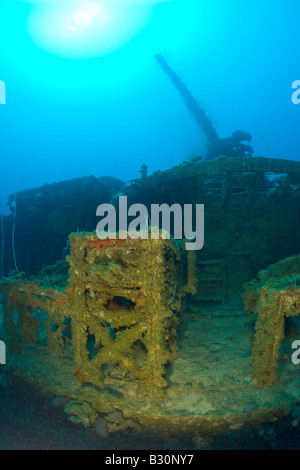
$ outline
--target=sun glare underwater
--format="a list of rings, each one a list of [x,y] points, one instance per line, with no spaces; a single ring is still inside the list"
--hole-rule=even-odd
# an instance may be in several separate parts
[[[55,1],[44,1],[30,2],[32,6],[28,21],[28,31],[34,42],[43,49],[59,56],[78,58],[94,57],[111,53],[119,49],[126,44],[147,25],[155,5],[164,1],[151,1],[105,0],[85,1],[79,0],[69,1],[63,0],[59,2]]]
[[[100,75],[102,85],[109,82],[111,86],[121,80],[125,83],[129,74],[131,82],[137,69],[142,69],[144,64],[162,48],[182,45],[190,34],[191,25],[195,23],[193,12],[198,4],[193,0],[189,9],[185,9],[182,0],[35,0],[3,0],[0,4],[0,39],[2,68],[12,67],[17,75],[37,84],[38,88],[46,85],[57,86],[58,91],[67,88],[95,85],[99,88]],[[203,6],[202,13],[206,16],[208,8]],[[205,32],[200,34],[209,34],[206,27]],[[12,18],[9,23],[6,18]],[[180,29],[180,35],[176,32]]]

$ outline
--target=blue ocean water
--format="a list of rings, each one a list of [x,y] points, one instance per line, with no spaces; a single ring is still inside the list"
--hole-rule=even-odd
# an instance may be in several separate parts
[[[298,131],[300,119],[300,107],[292,103],[292,83],[300,78],[300,67],[297,58],[297,33],[300,6],[296,0],[290,0],[284,3],[269,0],[248,2],[217,0],[206,2],[195,0],[143,1],[57,0],[1,0],[0,5],[0,79],[6,84],[6,105],[0,105],[1,164],[0,187],[1,212],[6,213],[7,194],[48,183],[91,174],[114,176],[125,181],[139,176],[138,170],[145,161],[150,171],[162,170],[206,152],[206,139],[187,110],[182,99],[153,58],[156,53],[161,53],[185,83],[204,109],[221,137],[226,137],[238,128],[252,133],[254,154],[299,160]]]

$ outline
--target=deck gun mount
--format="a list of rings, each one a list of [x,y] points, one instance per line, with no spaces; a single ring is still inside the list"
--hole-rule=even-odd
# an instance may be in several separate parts
[[[209,160],[213,159],[221,155],[231,157],[245,157],[252,156],[254,150],[249,144],[253,138],[249,132],[238,130],[233,132],[231,137],[220,139],[212,123],[206,115],[205,111],[201,107],[183,82],[169,65],[161,54],[156,54],[155,58],[163,70],[168,76],[183,98],[188,109],[193,116],[201,130],[206,136],[208,145],[208,149],[206,155],[206,159]]]

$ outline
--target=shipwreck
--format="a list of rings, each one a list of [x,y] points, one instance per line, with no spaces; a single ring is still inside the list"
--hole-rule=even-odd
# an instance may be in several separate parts
[[[146,164],[141,168],[141,177],[128,185],[113,179],[85,178],[20,192],[10,197],[11,215],[2,219],[1,287],[7,348],[6,372],[32,384],[48,396],[65,397],[65,411],[73,422],[93,427],[101,419],[109,433],[130,428],[134,432],[169,436],[184,435],[194,437],[254,426],[284,418],[300,400],[300,368],[291,361],[291,343],[300,336],[300,211],[300,162],[252,156],[249,143],[237,142],[235,134],[230,142],[233,155],[221,154],[212,159],[213,150],[203,159],[199,157],[148,176]],[[99,240],[94,230],[97,224],[96,209],[101,202],[113,201],[118,194],[127,195],[129,203],[143,203],[149,210],[151,204],[205,204],[205,242],[202,250],[185,251],[185,242],[173,239],[123,239],[116,234],[116,239]],[[210,140],[212,149],[228,147],[228,141],[222,143],[201,110],[171,72],[161,56],[157,59],[183,95]],[[238,137],[250,138],[245,132]],[[74,210],[73,200],[79,201]]]

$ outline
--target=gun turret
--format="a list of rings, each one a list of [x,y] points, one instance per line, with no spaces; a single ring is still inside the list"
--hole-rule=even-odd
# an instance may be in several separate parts
[[[217,157],[220,155],[231,157],[240,157],[251,156],[253,152],[252,146],[243,143],[244,141],[249,142],[251,141],[251,134],[244,131],[234,131],[231,137],[220,139],[213,125],[206,115],[205,111],[204,111],[183,82],[168,64],[161,54],[156,54],[155,58],[163,70],[169,77],[171,81],[175,86],[183,98],[188,109],[193,116],[201,131],[205,133],[208,144],[206,159],[212,159]]]

